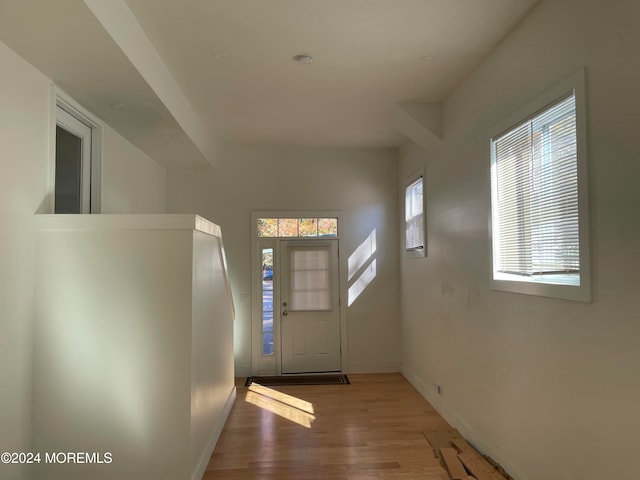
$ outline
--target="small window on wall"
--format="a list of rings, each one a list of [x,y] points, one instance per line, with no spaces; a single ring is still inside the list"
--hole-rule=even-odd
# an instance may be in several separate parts
[[[491,158],[493,287],[503,290],[569,299],[589,300],[587,228],[584,134],[583,82],[578,82],[549,101],[551,93],[530,106],[531,113],[491,139]]]
[[[408,256],[425,256],[425,233],[424,208],[423,187],[424,183],[423,174],[412,177],[405,189],[405,250]]]

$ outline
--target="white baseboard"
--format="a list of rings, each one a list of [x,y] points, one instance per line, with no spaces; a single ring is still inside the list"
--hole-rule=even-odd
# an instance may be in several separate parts
[[[350,362],[348,366],[348,373],[356,374],[377,373],[394,373],[401,372],[401,363],[399,362],[373,363],[371,362]]]
[[[375,373],[394,373],[401,372],[401,362],[350,362],[346,373],[360,374]],[[243,367],[235,366],[235,377],[247,377],[252,376],[251,367]],[[260,373],[256,373],[255,375],[260,375]]]
[[[484,442],[479,432],[474,429],[468,422],[448,405],[430,384],[426,384],[416,375],[403,366],[402,374],[449,424],[456,428],[480,453],[487,455],[500,464],[511,477],[515,480],[528,480],[524,474],[512,464],[499,452]]]
[[[224,406],[219,419],[218,420],[212,431],[206,448],[201,456],[199,461],[191,476],[191,480],[202,480],[220,435],[223,429],[229,414],[236,398],[236,387],[234,386]]]

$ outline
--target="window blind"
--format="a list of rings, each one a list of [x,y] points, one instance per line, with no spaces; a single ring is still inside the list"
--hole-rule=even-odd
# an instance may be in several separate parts
[[[330,271],[331,267],[330,258],[330,251],[328,247],[310,247],[306,248],[298,248],[291,250],[290,265],[290,311],[309,311],[328,310],[332,309],[330,290]]]
[[[423,178],[421,177],[406,187],[405,196],[406,251],[424,249],[424,225],[423,202]]]
[[[575,96],[572,94],[503,134],[492,140],[493,160],[492,171],[494,188],[493,205],[494,234],[497,238],[494,250],[494,260],[496,271],[527,276],[560,273],[576,273],[580,271],[579,252],[577,156]]]

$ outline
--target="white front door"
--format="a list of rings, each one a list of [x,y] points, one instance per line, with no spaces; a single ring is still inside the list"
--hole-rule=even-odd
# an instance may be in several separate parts
[[[338,261],[338,240],[322,240],[286,241],[280,243],[281,358],[283,374],[341,371],[340,307],[339,302]]]

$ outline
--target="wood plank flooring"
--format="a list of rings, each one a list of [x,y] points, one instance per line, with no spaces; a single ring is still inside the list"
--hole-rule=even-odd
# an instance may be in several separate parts
[[[237,398],[203,478],[207,480],[293,479],[300,480],[363,480],[396,479],[448,480],[448,476],[423,435],[423,431],[434,430],[447,431],[451,428],[419,393],[399,374],[378,374],[374,375],[349,375],[351,385],[264,387],[249,388],[238,385]]]

